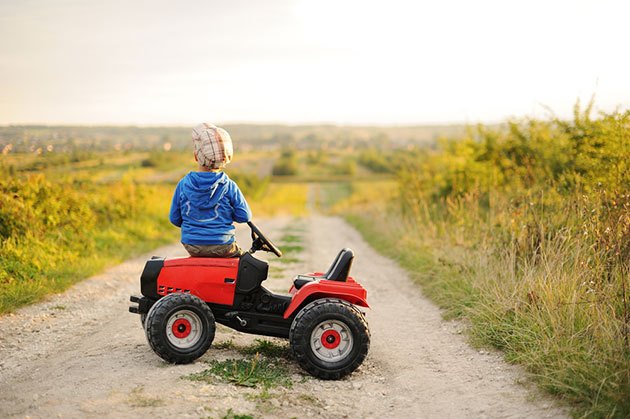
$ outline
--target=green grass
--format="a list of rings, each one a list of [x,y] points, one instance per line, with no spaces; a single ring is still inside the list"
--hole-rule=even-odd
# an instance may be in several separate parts
[[[269,184],[260,198],[255,201],[249,202],[254,217],[267,216],[289,215],[297,217],[307,215],[309,211],[307,210],[308,192],[308,185],[303,183],[278,183],[274,182]]]
[[[278,264],[271,265],[269,268],[269,277],[274,278],[272,279],[284,278],[286,273],[286,271],[285,267],[278,263]]]
[[[247,355],[254,355],[259,354],[269,358],[280,358],[289,359],[291,358],[291,354],[289,346],[287,342],[279,343],[263,339],[256,339],[252,345],[236,349],[240,352]]]
[[[234,412],[232,408],[230,408],[222,418],[223,419],[253,419],[254,417],[248,414],[240,414],[234,413]]]
[[[299,253],[303,251],[304,249],[305,248],[301,245],[282,244],[282,252],[287,254],[290,253]],[[284,239],[283,242],[285,242]]]
[[[280,238],[277,243],[283,254],[282,258],[280,258],[278,262],[285,265],[289,264],[298,263],[302,260],[300,254],[304,251],[303,240],[304,227],[302,225],[300,218],[297,218],[285,228],[283,234]],[[281,269],[280,274],[285,270]]]
[[[469,307],[473,306],[478,299],[478,290],[474,289],[472,279],[462,274],[461,268],[437,259],[429,247],[404,235],[402,227],[387,226],[383,223],[375,223],[372,218],[350,213],[344,218],[359,231],[370,245],[378,251],[396,261],[409,272],[412,279],[422,287],[423,293],[437,303],[444,311],[444,315],[446,319],[461,317]],[[385,234],[384,229],[389,231]]]
[[[290,348],[287,342],[279,343],[263,339],[255,339],[251,345],[246,346],[242,346],[235,344],[232,339],[212,345],[212,349],[227,350],[233,350],[245,355],[254,355],[258,354],[268,358],[282,358],[287,359],[291,358]]]
[[[320,211],[325,212],[329,211],[336,203],[348,198],[352,195],[352,182],[335,182],[333,183],[320,183],[313,186],[316,192],[317,207]]]
[[[334,205],[332,209],[348,218],[378,250],[398,261],[423,288],[424,293],[445,309],[446,316],[466,318],[473,343],[501,348],[507,360],[525,366],[540,387],[570,403],[578,417],[630,417],[630,175],[627,156],[630,143],[630,110],[591,116],[592,102],[584,111],[576,104],[573,121],[529,119],[509,122],[504,130],[480,126],[460,138],[440,141],[432,148],[412,150],[403,154],[392,151],[382,158],[398,164],[397,180],[389,190],[376,180],[368,184],[353,183],[351,196]]]
[[[246,357],[242,359],[229,359],[222,361],[213,360],[208,362],[209,368],[201,372],[182,377],[194,381],[201,381],[212,383],[217,380],[227,382],[239,386],[257,388],[261,387],[262,391],[253,398],[264,400],[271,397],[270,388],[280,387],[291,388],[293,384],[288,370],[284,362],[291,357],[289,346],[285,343],[278,343],[264,339],[255,339],[254,343],[246,346],[235,345],[232,339],[213,346],[214,349],[234,350]]]
[[[284,235],[283,235],[279,241],[280,242],[284,244],[297,243],[301,243],[303,240],[301,236],[289,233]]]
[[[372,186],[353,187],[353,195],[334,206],[356,226],[376,249],[398,261],[449,316],[466,318],[473,343],[500,348],[508,361],[522,364],[541,387],[569,402],[578,417],[630,417],[630,197],[628,190],[630,180],[626,157],[630,138],[630,111],[592,118],[576,109],[575,121],[528,121],[510,123],[508,131],[495,131],[482,127],[463,138],[440,142],[436,148],[411,154],[389,196]]]
[[[285,256],[283,253],[283,257],[280,259],[279,259],[278,263],[285,264],[292,264],[297,263],[301,261],[301,259],[295,257]]]
[[[276,360],[269,360],[257,354],[253,356],[243,359],[230,359],[223,361],[212,360],[208,362],[209,368],[199,373],[193,374],[183,377],[193,381],[200,381],[212,383],[216,380],[227,382],[238,386],[271,388],[280,386],[290,388],[292,387],[292,383],[288,369],[280,362]]]
[[[229,340],[217,343],[212,343],[212,348],[218,350],[236,350],[236,346],[231,338]]]
[[[488,257],[479,252],[455,247],[447,242],[429,239],[417,230],[399,223],[399,218],[362,212],[345,217],[376,250],[398,262],[422,288],[423,292],[443,309],[445,318],[464,318],[470,326],[469,335],[474,345],[491,346],[503,351],[507,361],[523,365],[540,387],[568,402],[577,416],[604,418],[628,417],[630,410],[630,352],[623,344],[623,330],[618,319],[624,315],[617,301],[623,296],[614,294],[615,282],[629,278],[621,272],[612,275],[607,288],[587,290],[574,277],[581,270],[570,262],[584,260],[580,250],[561,248],[555,253],[547,252],[548,263],[538,267],[523,267],[522,276],[511,276],[509,265],[511,259],[498,254]]]
[[[167,211],[172,187],[168,186],[152,186],[134,185],[128,189],[126,194],[111,191],[117,187],[92,185],[87,189],[63,190],[69,185],[59,185],[37,178],[23,182],[1,184],[6,189],[13,190],[20,200],[6,201],[10,204],[0,210],[0,221],[5,236],[0,244],[0,314],[10,312],[24,305],[39,301],[49,294],[62,292],[75,283],[120,262],[149,251],[159,246],[176,240],[178,231],[170,225],[164,215]],[[19,206],[27,207],[27,211],[21,210]]]
[[[112,236],[112,240],[102,241],[95,246],[95,253],[83,255],[75,258],[69,259],[67,263],[54,266],[47,266],[45,261],[38,267],[33,269],[28,261],[24,262],[24,269],[31,271],[26,279],[3,284],[0,284],[0,314],[11,312],[22,306],[40,301],[49,294],[63,292],[72,285],[101,271],[106,268],[122,262],[127,259],[147,252],[161,245],[174,242],[175,238],[168,230],[158,237],[146,237],[139,239],[136,234],[140,230],[144,230],[140,226],[124,225],[123,226],[109,228],[107,234]],[[20,269],[20,263],[18,262],[12,269]]]

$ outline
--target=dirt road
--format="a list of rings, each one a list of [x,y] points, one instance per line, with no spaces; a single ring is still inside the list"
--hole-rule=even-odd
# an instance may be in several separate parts
[[[79,284],[64,294],[0,319],[0,417],[223,417],[230,414],[264,417],[438,418],[563,417],[568,414],[549,400],[520,383],[526,381],[520,369],[505,364],[498,354],[475,350],[467,345],[459,323],[442,321],[438,308],[425,299],[400,268],[371,249],[353,229],[338,218],[315,216],[297,222],[289,219],[262,220],[257,224],[275,240],[283,231],[301,237],[303,250],[291,264],[281,264],[270,255],[273,277],[264,284],[275,291],[287,291],[293,274],[326,268],[341,247],[351,247],[357,255],[352,273],[368,290],[368,300],[372,307],[367,314],[372,336],[370,353],[362,366],[346,379],[335,382],[317,380],[304,375],[296,365],[289,363],[292,388],[275,388],[262,398],[259,390],[217,381],[210,384],[182,379],[186,375],[204,370],[208,360],[242,357],[236,350],[228,348],[251,345],[258,336],[240,334],[219,325],[214,345],[232,341],[222,349],[211,349],[201,359],[190,365],[169,365],[157,357],[148,346],[137,316],[127,312],[129,294],[138,293],[138,279],[146,257],[131,260]],[[178,244],[156,250],[153,254],[175,256],[184,254]],[[248,246],[247,231],[239,230],[239,242]]]

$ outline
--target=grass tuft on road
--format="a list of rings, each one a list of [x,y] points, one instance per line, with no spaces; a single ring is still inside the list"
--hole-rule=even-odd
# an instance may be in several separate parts
[[[223,419],[251,419],[255,418],[251,415],[247,414],[240,414],[234,413],[233,409],[231,407],[222,418]]]
[[[290,348],[287,342],[278,343],[264,339],[255,339],[254,344],[241,348],[236,349],[240,352],[247,355],[257,355],[259,354],[268,358],[279,358],[290,359],[291,355]]]
[[[287,341],[278,342],[265,339],[255,339],[253,343],[247,346],[236,345],[232,339],[211,345],[213,349],[226,350],[233,350],[244,355],[254,355],[259,354],[268,358],[282,358],[287,359],[291,358],[291,351]]]
[[[193,374],[183,377],[193,381],[200,381],[212,383],[216,380],[227,382],[239,386],[256,388],[260,386],[266,389],[278,386],[292,388],[292,383],[288,369],[278,361],[269,359],[262,357],[258,353],[252,357],[241,359],[230,359],[223,361],[212,360],[208,362],[209,368],[199,373]]]

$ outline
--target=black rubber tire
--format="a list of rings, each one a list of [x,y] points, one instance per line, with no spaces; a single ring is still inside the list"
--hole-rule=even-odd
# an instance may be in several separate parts
[[[147,331],[146,320],[151,314],[156,305],[155,302],[144,316],[144,318],[143,319],[141,314],[141,321],[143,329],[147,338],[147,340],[149,339]]]
[[[140,320],[142,327],[146,334],[146,326],[145,328],[146,319],[148,316],[148,314],[153,306],[155,305],[156,300],[152,300],[151,303],[150,307],[147,313],[140,313]]]
[[[370,335],[367,323],[362,313],[354,306],[343,300],[331,298],[325,298],[313,301],[300,310],[291,325],[289,340],[293,354],[301,367],[313,376],[327,380],[337,380],[353,372],[361,365],[368,353],[370,344]],[[343,323],[351,333],[353,342],[348,354],[341,360],[334,362],[325,361],[317,357],[313,351],[310,340],[314,330],[318,325],[327,320],[332,320]]]
[[[147,321],[147,317],[149,316],[149,313],[155,304],[156,302],[156,300],[152,300],[151,303],[151,305],[146,313],[140,313],[140,323],[142,326],[142,330],[146,333],[147,330],[145,325]]]
[[[190,363],[203,355],[210,347],[214,338],[216,326],[214,317],[211,310],[205,302],[194,295],[179,293],[175,293],[166,296],[157,301],[148,312],[145,324],[145,331],[149,344],[156,354],[166,361],[177,364],[183,364]],[[190,347],[183,348],[177,346],[170,341],[167,335],[168,322],[174,316],[184,312],[191,312],[197,316],[201,324],[198,337]]]

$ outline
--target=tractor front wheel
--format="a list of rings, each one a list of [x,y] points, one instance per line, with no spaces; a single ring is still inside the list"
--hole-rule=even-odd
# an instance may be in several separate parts
[[[188,294],[176,293],[165,296],[157,301],[149,311],[145,321],[145,330],[148,341],[153,351],[166,361],[177,364],[183,364],[192,362],[204,354],[211,345],[215,334],[215,320],[211,310],[205,302],[196,296]]]
[[[290,329],[290,342],[293,353],[301,367],[314,376],[324,379],[339,379],[351,373],[361,365],[369,350],[370,338],[368,326],[361,312],[351,304],[343,300],[330,298],[325,298],[311,302],[302,309],[295,318]]]

